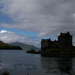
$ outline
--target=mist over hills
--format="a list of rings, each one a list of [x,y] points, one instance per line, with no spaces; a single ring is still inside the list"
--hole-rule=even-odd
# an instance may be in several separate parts
[[[19,46],[24,50],[29,50],[33,49],[36,50],[40,50],[40,49],[32,45],[25,44],[20,42],[12,42],[14,43],[9,43],[14,46]]]

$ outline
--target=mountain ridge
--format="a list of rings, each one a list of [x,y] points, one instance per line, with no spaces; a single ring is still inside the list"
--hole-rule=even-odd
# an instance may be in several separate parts
[[[30,50],[32,49],[37,50],[41,50],[33,45],[26,44],[19,42],[11,42],[13,43],[9,43],[14,46],[19,46],[24,50]]]
[[[7,50],[5,49],[9,50],[7,49],[16,50],[21,50],[23,49],[19,46],[14,46],[10,44],[2,42],[1,40],[0,43],[0,49],[4,49]]]

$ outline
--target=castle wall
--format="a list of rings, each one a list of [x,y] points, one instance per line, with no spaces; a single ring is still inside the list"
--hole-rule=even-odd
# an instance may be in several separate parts
[[[41,44],[41,50],[45,50],[44,49],[49,47],[50,45],[50,41],[51,43],[50,39],[45,39],[47,40],[42,39]]]
[[[59,44],[58,41],[52,41],[52,48],[58,48]]]
[[[58,41],[52,41],[49,39],[42,39],[41,44],[41,50],[45,50],[47,48],[55,48],[68,49],[72,48],[72,36],[68,33],[70,32],[66,33],[61,33],[58,37]]]
[[[41,50],[45,50],[47,48],[58,48],[58,41],[52,41],[49,39],[43,39],[41,42]]]

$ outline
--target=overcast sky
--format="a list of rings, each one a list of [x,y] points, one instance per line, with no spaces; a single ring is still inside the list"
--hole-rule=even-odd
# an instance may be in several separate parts
[[[64,33],[68,32],[68,30],[73,37],[73,44],[75,44],[75,39],[74,41],[75,37],[75,0],[0,0],[0,40],[1,40],[8,43],[11,42],[13,42],[17,41],[29,44],[34,45],[38,47],[42,46],[40,44],[42,38],[46,39],[47,38],[51,38],[51,40],[53,40],[57,39],[57,37],[61,32]]]

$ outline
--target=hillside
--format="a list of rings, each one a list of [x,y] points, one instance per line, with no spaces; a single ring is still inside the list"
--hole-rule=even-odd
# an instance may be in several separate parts
[[[17,50],[21,50],[23,49],[19,46],[13,46],[7,43],[5,43],[1,41],[0,42],[0,49],[8,49]]]
[[[24,50],[28,50],[35,49],[33,50],[38,50],[40,49],[32,45],[25,44],[18,42],[12,42],[14,43],[9,43],[14,46],[19,46]]]

